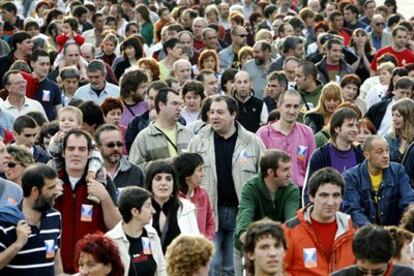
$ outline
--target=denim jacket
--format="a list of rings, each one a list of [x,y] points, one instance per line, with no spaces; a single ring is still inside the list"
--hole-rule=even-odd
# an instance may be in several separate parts
[[[353,222],[359,226],[362,226],[369,223],[373,223],[381,225],[398,225],[402,214],[410,203],[414,203],[414,192],[410,185],[408,176],[403,166],[400,163],[390,162],[389,167],[383,170],[383,178],[378,193],[378,202],[375,202],[374,195],[374,191],[371,184],[368,169],[368,162],[366,159],[364,162],[348,170],[345,175],[345,193],[342,207],[344,211],[352,216]]]

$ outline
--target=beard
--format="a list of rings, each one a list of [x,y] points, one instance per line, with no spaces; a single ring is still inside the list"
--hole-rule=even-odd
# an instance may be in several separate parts
[[[144,97],[141,95],[137,93],[133,93],[135,94],[132,94],[132,98],[134,102],[138,103],[144,100]]]
[[[42,213],[46,212],[48,210],[53,207],[55,198],[54,195],[52,198],[48,199],[46,198],[42,195],[40,195],[36,200],[32,208]]]
[[[261,66],[259,65],[263,65],[265,63],[265,59],[261,58],[255,58],[254,61],[255,59],[255,64]]]
[[[109,162],[109,163],[114,164],[115,164],[120,161],[121,153],[117,151],[115,151],[111,153],[106,155],[102,154],[103,158]]]

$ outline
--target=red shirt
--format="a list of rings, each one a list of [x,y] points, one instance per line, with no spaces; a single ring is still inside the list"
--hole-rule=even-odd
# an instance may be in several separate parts
[[[333,246],[337,229],[338,228],[336,220],[332,222],[328,223],[322,223],[317,221],[312,218],[311,217],[312,227],[322,246],[328,259],[330,259],[333,251]]]
[[[410,63],[414,63],[414,52],[408,49],[407,48],[400,52],[395,51],[392,47],[393,46],[389,46],[381,49],[376,53],[371,63],[371,69],[376,72],[377,70],[377,62],[378,58],[385,54],[390,54],[394,56],[397,59],[398,63],[398,67],[404,66],[406,64]]]

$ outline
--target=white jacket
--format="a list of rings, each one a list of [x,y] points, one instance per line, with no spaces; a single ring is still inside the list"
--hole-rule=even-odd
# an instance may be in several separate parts
[[[193,203],[186,199],[180,198],[180,201],[182,205],[182,207],[178,209],[177,218],[177,222],[180,229],[181,234],[200,234],[198,226],[198,224],[196,216],[196,208],[194,204]]]
[[[122,262],[124,266],[124,276],[128,276],[129,272],[130,265],[130,261],[129,248],[130,244],[123,230],[122,226],[123,222],[121,221],[111,230],[105,234],[107,236],[113,240],[118,246]],[[163,253],[160,240],[156,231],[151,225],[147,225],[144,227],[148,235],[150,241],[150,245],[153,257],[156,263],[157,267],[156,271],[155,276],[167,276],[166,265],[165,259]]]

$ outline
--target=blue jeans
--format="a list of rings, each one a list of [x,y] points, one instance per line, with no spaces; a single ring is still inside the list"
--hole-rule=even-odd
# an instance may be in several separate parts
[[[212,276],[221,276],[234,275],[233,254],[233,238],[236,226],[236,218],[238,211],[238,207],[229,207],[219,206],[218,215],[218,231],[216,232],[214,241],[216,253],[213,257],[211,269],[210,274]]]

